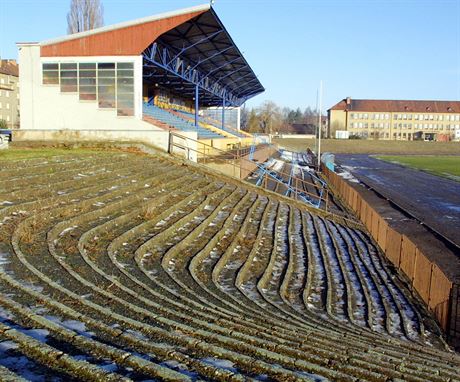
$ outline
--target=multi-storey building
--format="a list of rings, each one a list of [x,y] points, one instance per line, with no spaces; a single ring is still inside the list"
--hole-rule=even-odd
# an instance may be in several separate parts
[[[356,100],[347,98],[342,100],[328,110],[329,124],[329,134],[332,138],[336,136],[336,131],[348,131],[350,136],[357,136],[361,138],[388,140],[413,140],[417,139],[434,140],[454,140],[460,131],[460,101],[425,101],[403,100]]]
[[[0,120],[4,120],[9,128],[18,127],[19,123],[19,74],[18,65],[15,60],[0,60]]]

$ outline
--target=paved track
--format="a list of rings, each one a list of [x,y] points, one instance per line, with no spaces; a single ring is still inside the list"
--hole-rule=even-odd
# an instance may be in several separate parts
[[[460,247],[460,183],[402,166],[378,160],[368,155],[356,154],[342,154],[336,156],[336,161],[343,166],[348,166],[353,175],[374,189],[406,210],[414,216],[449,239]]]

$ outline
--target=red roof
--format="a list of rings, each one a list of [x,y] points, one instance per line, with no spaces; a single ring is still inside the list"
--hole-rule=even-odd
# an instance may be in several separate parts
[[[0,73],[17,77],[19,76],[19,67],[16,61],[14,60],[0,60]]]
[[[88,31],[74,34],[51,40],[40,43],[42,57],[83,56],[135,56],[139,55],[154,41],[162,34],[194,18],[210,9],[210,5],[204,5],[162,14],[132,21],[95,29]]]
[[[367,112],[394,112],[437,113],[460,113],[460,101],[440,101],[418,100],[377,100],[349,99],[344,99],[329,109],[330,110],[335,110]]]

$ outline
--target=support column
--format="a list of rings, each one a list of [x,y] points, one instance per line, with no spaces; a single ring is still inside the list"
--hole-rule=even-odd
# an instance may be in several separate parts
[[[225,122],[225,108],[226,104],[225,99],[225,94],[224,94],[222,106],[222,130],[224,130]]]
[[[199,87],[200,86],[196,85],[195,92],[195,125],[198,129],[199,123]]]

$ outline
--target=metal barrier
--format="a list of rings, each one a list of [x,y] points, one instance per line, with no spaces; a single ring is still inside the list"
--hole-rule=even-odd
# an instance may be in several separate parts
[[[224,173],[242,180],[247,178],[247,176],[257,171],[262,174],[261,182],[267,189],[270,182],[286,187],[289,192],[289,196],[296,200],[304,201],[310,205],[328,212],[329,204],[329,191],[322,180],[318,179],[321,183],[321,186],[304,180],[295,176],[290,178],[290,184],[287,183],[284,178],[289,178],[291,174],[280,172],[271,171],[265,168],[263,164],[259,163],[261,159],[265,160],[275,152],[276,148],[269,145],[260,145],[243,149],[238,148],[234,150],[226,151],[213,147],[205,143],[184,136],[173,131],[170,131],[169,152],[174,155],[178,155]],[[321,201],[325,206],[321,209]],[[315,193],[308,191],[313,188]],[[262,153],[262,157],[259,157],[258,153]]]

